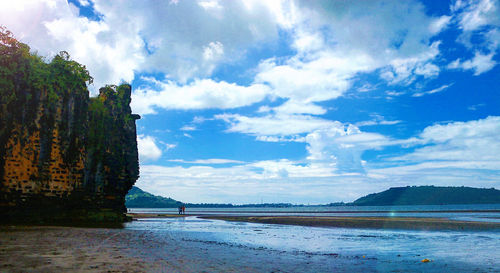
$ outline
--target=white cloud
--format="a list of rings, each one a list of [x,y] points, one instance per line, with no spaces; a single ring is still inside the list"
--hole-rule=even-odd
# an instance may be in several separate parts
[[[297,49],[298,52],[312,52],[323,49],[325,46],[325,42],[323,36],[318,33],[309,33],[299,30],[295,33],[296,36],[294,41],[293,42],[292,46]]]
[[[144,64],[140,69],[147,72],[158,72],[168,74],[170,80],[181,83],[188,82],[195,78],[201,78],[210,76],[215,66],[221,63],[234,63],[244,56],[244,51],[247,47],[255,44],[275,41],[278,37],[278,28],[275,18],[264,2],[254,1],[250,3],[243,3],[239,1],[180,1],[174,5],[155,1],[143,2],[139,5],[125,5],[112,1],[98,1],[95,5],[98,12],[106,15],[111,14],[126,22],[130,17],[141,23],[140,36],[148,44],[154,41],[155,47],[146,55]],[[124,13],[128,16],[120,16]]]
[[[202,116],[195,116],[193,119],[192,123],[197,124],[203,123],[204,122],[208,120],[214,120],[211,118],[206,118]]]
[[[224,49],[223,44],[217,41],[215,42],[211,42],[207,45],[209,46],[204,47],[203,56],[204,59],[207,60],[212,60],[220,58],[224,53]]]
[[[444,125],[436,125],[425,128],[423,132],[419,135],[419,142],[427,145],[417,149],[412,153],[396,158],[398,160],[426,161],[435,160],[441,160],[461,162],[470,162],[475,161],[488,163],[500,161],[497,156],[500,154],[500,138],[498,138],[500,131],[500,117],[491,116],[484,119],[476,120],[465,122],[455,122]],[[496,168],[494,169],[500,169],[500,164]]]
[[[450,63],[446,68],[453,69],[474,70],[474,75],[477,76],[492,69],[496,65],[496,61],[493,60],[494,53],[493,52],[484,56],[481,52],[476,52],[473,58],[469,60],[462,62],[458,59]]]
[[[167,161],[174,162],[184,163],[193,164],[205,165],[218,164],[229,164],[227,163],[236,164],[246,163],[244,161],[225,159],[217,159],[213,158],[211,159],[201,159],[190,161],[188,161],[180,159],[175,159],[169,160]]]
[[[416,160],[481,161],[493,161],[500,152],[500,142],[497,137],[500,132],[500,117],[492,117],[482,120],[466,122],[457,122],[444,125],[436,125],[428,127],[416,138],[403,139],[399,140],[391,139],[380,134],[363,132],[355,125],[345,125],[339,122],[331,121],[304,115],[268,115],[261,117],[247,117],[239,115],[224,114],[215,117],[224,120],[230,124],[228,132],[236,132],[255,135],[259,141],[282,142],[289,141],[306,142],[308,154],[307,161],[312,166],[317,165],[329,169],[333,173],[342,173],[347,172],[364,173],[364,168],[361,157],[364,151],[368,150],[379,149],[386,146],[401,145],[424,145],[424,147],[418,148],[412,153],[392,159],[412,162]],[[380,119],[376,121],[380,124],[385,120]]]
[[[372,149],[378,149],[385,146],[403,144],[406,140],[399,141],[390,139],[380,134],[363,132],[357,127],[353,125],[345,125],[337,121],[332,121],[305,115],[288,115],[282,114],[268,115],[260,117],[250,117],[233,114],[225,114],[214,117],[225,121],[230,125],[226,132],[237,132],[256,136],[256,140],[271,142],[305,142],[308,153],[307,162],[312,166],[320,166],[325,169],[329,170],[330,174],[337,172],[343,173],[347,172],[364,173],[361,156],[364,151]],[[379,119],[379,124],[387,121]],[[393,124],[398,123],[389,121],[388,123]]]
[[[182,127],[181,126],[180,130],[185,131],[194,131],[198,129],[195,126],[191,125],[186,125]]]
[[[220,4],[219,1],[215,0],[212,0],[208,1],[199,1],[198,4],[200,6],[206,10],[220,10],[223,8]]]
[[[305,142],[305,137],[297,135],[287,136],[270,136],[260,135],[256,137],[256,140],[266,142]]]
[[[256,83],[262,83],[270,85],[272,94],[278,97],[287,98],[305,103],[329,100],[341,96],[351,85],[351,79],[357,72],[368,71],[373,68],[371,57],[361,54],[354,56],[344,57],[332,52],[321,52],[314,56],[311,56],[312,60],[305,61],[295,57],[288,60],[285,64],[281,65],[274,59],[270,59],[262,62],[258,68],[259,72],[255,78]]]
[[[212,63],[207,70],[207,74],[211,74],[212,70],[215,69],[215,62],[219,60],[223,57],[224,53],[224,48],[223,44],[217,41],[215,42],[210,42],[205,48],[204,46],[203,55],[203,59],[208,62],[212,62]]]
[[[468,107],[466,108],[471,111],[475,111],[479,108],[484,106],[487,104],[481,103],[479,104],[475,104]]]
[[[448,68],[460,68],[466,70],[470,69],[474,70],[474,75],[479,75],[491,69],[497,64],[493,59],[497,51],[500,47],[500,2],[497,0],[479,0],[477,1],[465,0],[456,2],[451,8],[455,15],[457,23],[463,33],[456,39],[467,47],[475,51],[474,58],[462,62],[458,59],[448,65]]]
[[[134,112],[141,114],[151,114],[156,113],[156,108],[171,109],[200,109],[215,108],[226,109],[235,108],[252,104],[260,101],[266,97],[268,93],[268,87],[261,84],[255,84],[248,87],[222,81],[218,82],[210,79],[197,80],[185,85],[180,85],[171,81],[160,82],[151,78],[143,78],[155,85],[159,91],[154,90],[147,87],[140,87],[132,94],[132,108]]]
[[[388,96],[388,98],[401,96],[407,93],[406,91],[399,91],[389,90],[384,93]]]
[[[354,125],[357,127],[369,126],[380,125],[393,125],[403,122],[400,120],[387,120],[382,116],[376,114],[372,114],[374,115],[370,115],[374,118],[373,119],[365,121],[356,122]]]
[[[341,173],[364,173],[364,169],[361,158],[363,151],[371,149],[376,149],[393,144],[390,139],[380,134],[361,132],[358,127],[352,125],[346,126],[339,124],[330,128],[317,130],[310,133],[306,136],[307,148],[309,154],[307,158],[312,163],[330,167]]]
[[[322,119],[306,115],[287,115],[283,114],[273,115],[268,115],[261,117],[249,117],[236,114],[221,114],[214,117],[217,119],[223,120],[230,124],[230,127],[226,130],[229,132],[235,132],[259,136],[287,136],[307,133],[318,129],[331,127],[332,126],[340,126],[339,122]]]
[[[139,157],[142,163],[144,160],[145,162],[158,160],[162,155],[162,153],[161,149],[157,146],[155,137],[143,135],[138,135],[137,137],[138,147]]]
[[[443,86],[427,91],[421,91],[417,92],[412,95],[414,97],[421,97],[426,95],[433,94],[444,91],[446,89],[453,85],[454,84],[447,84],[445,85],[441,85]]]
[[[158,142],[163,145],[163,146],[165,150],[169,150],[174,148],[177,147],[177,144],[173,144],[164,142],[160,140]]]
[[[297,101],[289,100],[278,107],[270,108],[269,107],[268,111],[272,110],[277,113],[282,114],[304,114],[321,115],[326,114],[327,110],[320,106],[316,105],[312,103],[304,103]],[[258,110],[261,112],[267,112],[265,107],[262,107]]]
[[[494,53],[491,53],[487,55],[484,55],[478,52],[476,52],[474,57],[472,60],[468,60],[462,63],[461,67],[466,70],[470,69],[474,70],[474,75],[479,75],[490,70],[496,65],[496,61],[493,60]]]
[[[78,1],[81,6],[85,6],[86,7],[90,5],[90,4],[89,0],[78,0]]]
[[[323,4],[304,1],[297,4],[282,4],[278,10],[286,10],[290,20],[286,20],[287,29],[292,29],[293,40],[292,45],[297,51],[296,55],[284,60],[272,58],[262,61],[257,69],[255,82],[269,85],[274,96],[290,99],[288,104],[294,103],[307,104],[334,99],[343,95],[351,86],[357,74],[368,72],[384,67],[382,77],[392,84],[411,84],[417,77],[422,76],[426,78],[433,77],[439,74],[440,68],[431,62],[439,55],[439,41],[429,42],[430,38],[441,30],[448,24],[450,17],[433,18],[426,16],[422,6],[414,3],[381,4],[376,1],[357,3],[335,3],[336,9],[323,9]],[[305,111],[304,107],[292,107],[286,104],[282,107],[290,114],[323,114],[322,108]],[[362,16],[364,10],[371,10],[374,16]],[[408,15],[403,23],[398,16],[398,13]],[[345,28],[346,25],[356,25],[356,28]]]
[[[477,1],[467,0],[456,1],[452,7],[452,11],[458,13],[457,18],[459,22],[460,27],[465,31],[473,31],[478,29],[483,26],[500,22],[500,20],[498,17],[498,1],[494,0],[481,0]]]
[[[382,78],[386,80],[391,84],[401,84],[408,85],[414,82],[418,76],[422,76],[425,78],[433,77],[439,75],[440,68],[430,62],[439,54],[439,48],[440,42],[438,41],[432,43],[426,51],[424,51],[417,55],[409,57],[397,58],[391,61],[391,66],[385,69],[381,76]]]
[[[453,17],[444,15],[436,19],[430,24],[429,29],[431,33],[436,34],[440,32],[447,27]]]

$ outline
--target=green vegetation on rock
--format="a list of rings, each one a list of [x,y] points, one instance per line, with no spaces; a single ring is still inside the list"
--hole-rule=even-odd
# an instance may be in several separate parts
[[[37,179],[43,181],[48,179],[45,167],[50,159],[51,145],[50,141],[53,131],[57,127],[63,132],[68,132],[61,136],[63,157],[66,164],[70,165],[78,159],[77,151],[85,145],[80,136],[86,134],[86,118],[88,95],[86,83],[92,83],[92,79],[85,67],[74,61],[70,60],[69,54],[64,51],[54,57],[50,63],[44,62],[43,58],[34,54],[30,54],[28,45],[21,43],[14,38],[11,32],[0,26],[0,154],[4,155],[7,142],[13,133],[12,129],[17,125],[22,125],[22,130],[17,133],[22,143],[26,143],[35,130],[40,130],[41,144],[39,165],[41,170]],[[3,177],[3,155],[0,159],[0,177]],[[58,108],[61,112],[59,120],[56,116]]]

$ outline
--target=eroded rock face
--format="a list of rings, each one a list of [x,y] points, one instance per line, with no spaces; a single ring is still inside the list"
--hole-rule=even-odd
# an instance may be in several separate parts
[[[129,84],[101,87],[99,96],[91,99],[85,83],[93,81],[84,66],[70,60],[68,54],[63,52],[47,64],[39,57],[29,53],[29,47],[13,39],[8,31],[0,28],[0,217],[4,220],[13,219],[17,220],[40,221],[65,220],[69,221],[90,220],[121,221],[123,217],[125,195],[138,178],[139,172],[135,120],[140,117],[131,113],[130,104],[131,88]]]
[[[141,116],[132,114],[130,109],[131,95],[131,85],[124,84],[115,88],[111,87],[101,88],[99,96],[90,100],[89,111],[89,131],[86,149],[87,152],[85,162],[84,182],[83,186],[84,192],[94,193],[86,196],[92,202],[102,207],[125,211],[125,196],[139,176],[138,157],[135,120]]]

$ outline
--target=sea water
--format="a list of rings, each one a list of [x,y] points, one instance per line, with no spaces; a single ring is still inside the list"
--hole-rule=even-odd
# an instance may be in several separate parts
[[[284,255],[314,263],[314,257],[322,257],[322,267],[315,269],[321,271],[341,265],[355,271],[359,270],[390,271],[395,270],[433,272],[467,272],[471,271],[486,272],[500,272],[500,231],[428,231],[339,228],[327,228],[236,222],[198,218],[196,215],[183,218],[173,218],[143,219],[126,224],[126,229],[147,231],[176,240],[209,248],[213,245],[223,246],[236,253],[243,247],[259,251],[266,251],[266,256],[280,258]],[[273,208],[201,209],[189,211],[194,214],[202,212],[207,213],[239,215],[258,214],[274,214],[276,210],[291,216],[298,212],[304,215],[315,215],[319,213],[335,214],[331,207],[311,208],[300,207],[280,209]],[[451,212],[449,211],[471,210],[471,206],[435,207],[419,207],[419,211],[439,211],[439,217],[469,217],[485,220],[498,218],[498,212]],[[365,211],[413,211],[408,207],[389,208],[387,207],[361,207]],[[498,210],[498,205],[473,206],[472,210]],[[332,207],[350,212],[358,207]],[[156,209],[147,211],[158,213],[166,213],[170,210]],[[430,259],[429,265],[422,265],[422,259]],[[428,217],[431,213],[414,213]],[[280,265],[286,269],[287,263]],[[291,211],[299,208],[301,212]],[[267,270],[264,263],[262,270]],[[292,266],[288,271],[294,271]],[[250,258],[240,257],[244,260]]]

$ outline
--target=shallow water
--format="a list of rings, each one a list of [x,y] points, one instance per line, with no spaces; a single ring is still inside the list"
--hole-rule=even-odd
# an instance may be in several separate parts
[[[267,259],[286,257],[291,255],[293,259],[305,259],[312,263],[319,262],[315,257],[321,257],[321,267],[314,269],[321,271],[341,265],[349,267],[353,270],[367,269],[377,271],[395,270],[412,271],[463,271],[496,272],[500,267],[500,232],[414,231],[332,228],[324,228],[222,221],[218,220],[201,219],[193,216],[184,218],[143,219],[126,224],[126,229],[148,231],[156,235],[183,242],[203,246],[214,246],[226,248],[237,256],[240,249],[248,249],[265,252]],[[292,266],[287,268],[287,263],[278,265],[288,271],[294,271]],[[427,257],[431,262],[424,265],[420,261]],[[259,269],[267,270],[264,263]]]

